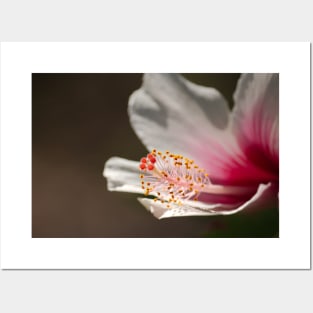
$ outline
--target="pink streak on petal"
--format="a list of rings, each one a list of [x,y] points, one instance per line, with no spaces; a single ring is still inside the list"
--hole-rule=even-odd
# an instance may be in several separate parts
[[[230,195],[226,194],[222,195],[221,194],[217,195],[213,194],[203,193],[199,196],[199,201],[212,204],[216,203],[227,204],[238,204],[238,205],[243,203],[249,198],[251,198],[258,188],[256,186],[255,191],[249,194],[237,195]]]
[[[251,111],[246,114],[246,118],[242,120],[242,122],[236,131],[237,139],[243,151],[250,160],[259,167],[269,171],[278,173],[279,161],[278,138],[278,124],[277,117],[268,115],[268,112],[264,112],[263,106],[260,104],[256,104]]]
[[[218,141],[211,137],[206,140],[205,145],[198,146],[191,142],[191,147],[196,162],[197,162],[206,169],[212,182],[216,184],[252,186],[261,183],[266,183],[270,181],[278,181],[278,171],[272,167],[268,166],[267,156],[261,155],[256,147],[250,147],[250,151],[246,150],[245,153],[234,144],[232,149],[228,149],[230,145],[227,145],[228,148],[222,145],[222,141]],[[256,157],[259,157],[258,162],[256,162]],[[254,159],[250,158],[254,154]]]

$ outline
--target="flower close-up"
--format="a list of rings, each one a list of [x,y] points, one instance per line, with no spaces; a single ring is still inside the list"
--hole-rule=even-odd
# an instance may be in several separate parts
[[[108,190],[141,194],[138,199],[141,204],[158,219],[180,216],[197,216],[230,215],[245,210],[251,212],[268,208],[278,208],[279,168],[279,74],[242,74],[239,79],[233,97],[234,105],[231,110],[223,95],[216,89],[195,84],[178,74],[144,74],[142,86],[129,97],[128,112],[131,125],[138,137],[147,149],[147,154],[137,161],[128,160],[118,157],[113,157],[106,161],[103,174],[107,181]]]

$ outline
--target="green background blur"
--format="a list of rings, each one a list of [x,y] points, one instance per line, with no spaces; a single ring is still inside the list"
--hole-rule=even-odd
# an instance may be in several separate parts
[[[135,194],[108,192],[102,173],[105,161],[114,155],[138,161],[147,151],[136,136],[130,125],[127,113],[127,105],[130,94],[141,86],[142,74],[33,74],[32,81],[32,237],[39,237],[248,237],[278,237],[278,210],[274,208],[251,213],[246,212],[226,217],[182,217],[160,220],[155,218],[140,205]],[[231,108],[233,104],[232,96],[240,74],[183,74],[189,79],[197,83],[213,87],[219,90],[229,102]]]

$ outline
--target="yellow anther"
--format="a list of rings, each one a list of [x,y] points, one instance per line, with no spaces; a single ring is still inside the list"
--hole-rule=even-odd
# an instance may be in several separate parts
[[[141,184],[144,194],[148,195],[152,193],[156,195],[155,202],[159,199],[162,203],[166,202],[173,202],[177,203],[186,200],[193,199],[203,191],[207,183],[210,184],[209,180],[205,177],[209,176],[200,168],[194,162],[194,161],[180,155],[171,153],[168,151],[163,152],[153,149],[147,156],[141,159],[142,164],[146,166],[144,170],[144,174],[140,173]]]

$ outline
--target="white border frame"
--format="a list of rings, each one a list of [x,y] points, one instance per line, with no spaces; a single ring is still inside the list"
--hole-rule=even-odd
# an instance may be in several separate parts
[[[1,268],[6,269],[310,269],[310,71],[310,43],[2,43],[1,48],[1,210]],[[225,238],[207,239],[126,239],[116,238],[86,239],[31,239],[31,76],[32,72],[69,72],[73,73],[124,72],[280,72],[280,238],[246,239],[229,239]]]

